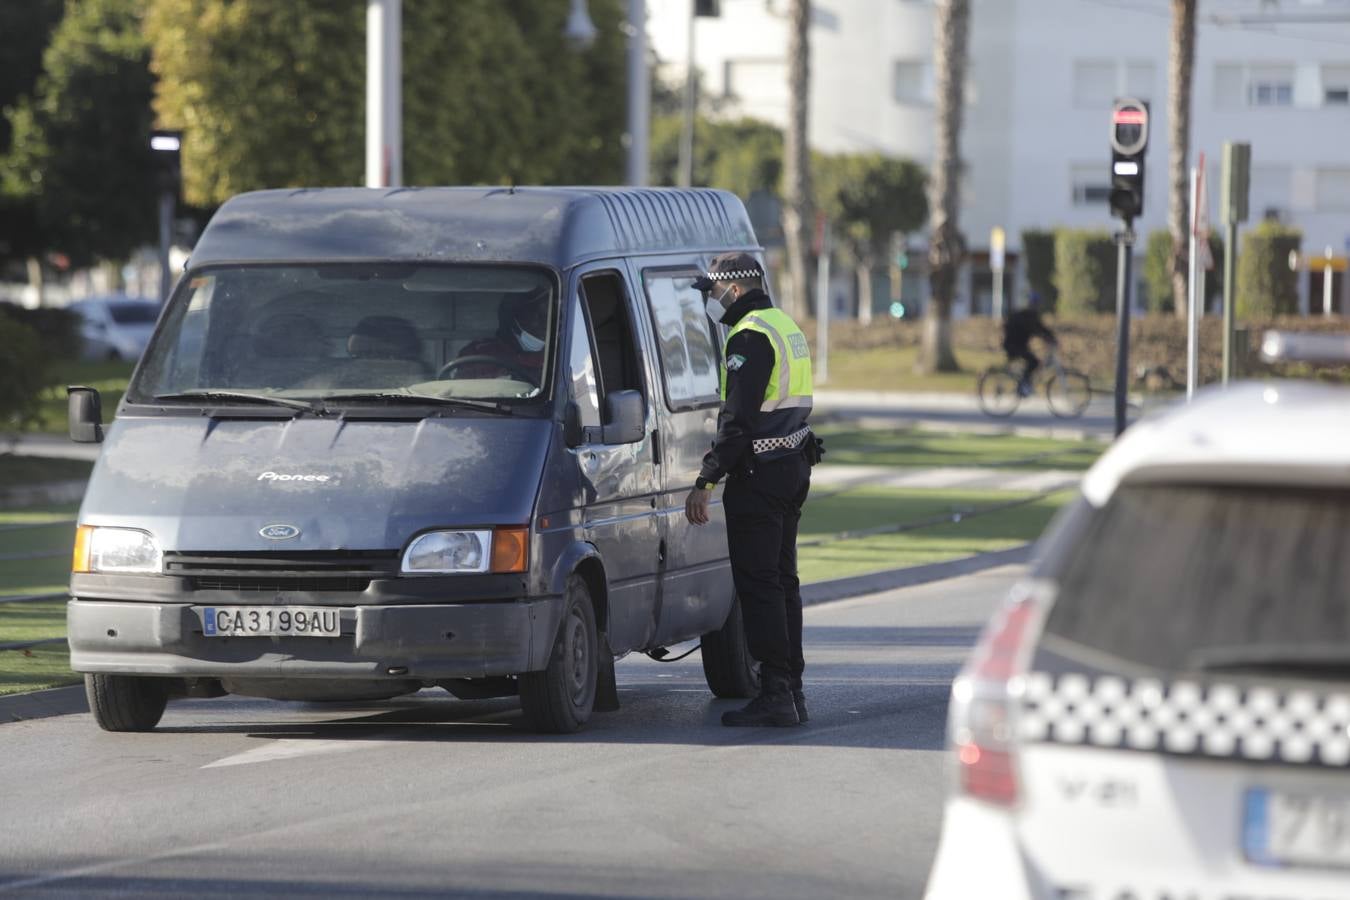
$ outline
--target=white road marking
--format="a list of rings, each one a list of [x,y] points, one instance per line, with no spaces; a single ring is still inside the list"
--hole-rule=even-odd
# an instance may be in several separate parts
[[[200,766],[204,769],[242,765],[303,757],[313,755],[340,753],[364,749],[405,746],[406,742],[386,740],[349,739],[339,740],[282,739]]]

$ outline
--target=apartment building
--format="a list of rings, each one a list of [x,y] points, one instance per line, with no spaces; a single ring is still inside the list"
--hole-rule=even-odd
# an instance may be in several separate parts
[[[1116,228],[1107,210],[1108,170],[1107,121],[1116,96],[1133,95],[1150,101],[1153,121],[1147,168],[1146,213],[1136,225],[1141,250],[1146,233],[1166,226],[1170,0],[973,0],[963,153],[968,165],[961,224],[973,251],[957,315],[989,310],[988,241],[992,227],[1006,229],[1014,293],[1021,230],[1061,226]],[[1193,101],[1192,164],[1204,150],[1211,185],[1217,185],[1222,143],[1230,139],[1252,144],[1251,223],[1270,217],[1302,229],[1306,253],[1350,255],[1350,0],[1200,0]],[[932,0],[821,0],[813,6],[812,47],[811,143],[826,153],[877,151],[929,162],[933,153]],[[720,17],[697,20],[695,57],[706,91],[723,98],[731,111],[780,123],[786,122],[786,0],[720,0]],[[674,78],[685,71],[689,0],[648,0],[653,46]],[[1320,274],[1303,273],[1301,291],[1320,309]],[[1350,290],[1340,275],[1333,286],[1342,309],[1350,310]],[[923,289],[923,278],[908,279],[906,292]]]

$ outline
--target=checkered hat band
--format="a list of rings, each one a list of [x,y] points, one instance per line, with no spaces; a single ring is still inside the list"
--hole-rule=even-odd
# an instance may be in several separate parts
[[[1229,759],[1345,767],[1350,763],[1350,694],[1295,690],[1283,691],[1265,687],[1241,688],[1229,684],[1149,679],[1129,680],[1113,676],[1090,677],[1076,672],[1057,676],[1035,671],[1026,676],[1016,729],[1022,740]]]
[[[724,272],[710,272],[704,273],[709,280],[716,281],[730,281],[760,278],[763,276],[763,272],[759,270],[747,269]]]

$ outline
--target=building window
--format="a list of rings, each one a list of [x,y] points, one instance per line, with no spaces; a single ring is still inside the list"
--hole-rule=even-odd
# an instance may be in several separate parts
[[[1151,61],[1129,60],[1090,59],[1073,61],[1073,89],[1074,105],[1080,108],[1107,109],[1117,97],[1132,97],[1147,101],[1151,99],[1154,90],[1155,66]]]
[[[1350,105],[1350,66],[1338,65],[1326,65],[1321,68],[1321,81],[1323,96],[1323,104],[1327,106],[1345,106]]]
[[[1072,203],[1076,206],[1093,206],[1106,204],[1109,200],[1111,188],[1107,163],[1084,163],[1071,166],[1071,183]]]
[[[893,65],[893,95],[896,103],[913,105],[922,104],[932,104],[934,97],[934,78],[932,62],[928,61],[912,60],[896,60]]]
[[[1350,168],[1328,168],[1316,170],[1316,208],[1318,212],[1350,212]]]
[[[1215,102],[1217,107],[1230,109],[1244,107],[1293,107],[1295,71],[1293,65],[1247,65],[1235,63],[1220,63],[1215,68]]]

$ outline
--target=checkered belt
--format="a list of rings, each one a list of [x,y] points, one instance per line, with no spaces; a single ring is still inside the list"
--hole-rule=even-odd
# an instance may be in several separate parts
[[[781,449],[795,449],[801,447],[806,440],[811,431],[810,427],[806,426],[784,437],[769,438],[753,440],[751,445],[753,453],[762,454]]]

